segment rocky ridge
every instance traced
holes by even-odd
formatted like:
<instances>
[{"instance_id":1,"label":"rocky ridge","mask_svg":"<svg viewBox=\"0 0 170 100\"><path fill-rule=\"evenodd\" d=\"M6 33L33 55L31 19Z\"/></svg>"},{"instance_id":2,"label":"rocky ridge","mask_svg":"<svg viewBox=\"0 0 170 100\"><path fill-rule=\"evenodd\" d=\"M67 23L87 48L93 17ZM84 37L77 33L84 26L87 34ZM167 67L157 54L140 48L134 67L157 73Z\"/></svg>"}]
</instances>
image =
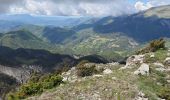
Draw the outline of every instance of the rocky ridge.
<instances>
[{"instance_id":1,"label":"rocky ridge","mask_svg":"<svg viewBox=\"0 0 170 100\"><path fill-rule=\"evenodd\" d=\"M170 92L169 90L170 88L170 61L169 57L170 50L159 50L153 53L148 53L141 55L134 55L129 57L126 62L126 65L124 65L117 63L98 64L94 63L87 63L84 65L88 67L91 66L95 66L96 69L103 69L102 73L91 75L93 76L81 77L77 76L76 71L77 73L77 71L76 67L74 67L68 71L67 72L63 72L61 75L65 84L62 84L54 89L47 91L44 93L38 96L28 98L28 100L83 100L126 100L170 100L169 96Z\"/></svg>"}]
</instances>

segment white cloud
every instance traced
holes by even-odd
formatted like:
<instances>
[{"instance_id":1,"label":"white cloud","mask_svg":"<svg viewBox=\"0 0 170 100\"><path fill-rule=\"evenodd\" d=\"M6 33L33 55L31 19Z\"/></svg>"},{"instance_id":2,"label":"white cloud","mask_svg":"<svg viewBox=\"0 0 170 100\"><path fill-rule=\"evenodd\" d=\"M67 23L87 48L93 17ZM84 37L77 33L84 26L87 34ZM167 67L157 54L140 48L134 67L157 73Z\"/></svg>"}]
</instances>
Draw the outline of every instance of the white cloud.
<instances>
[{"instance_id":1,"label":"white cloud","mask_svg":"<svg viewBox=\"0 0 170 100\"><path fill-rule=\"evenodd\" d=\"M146 4L140 1L139 1L135 3L135 9L139 11L145 10L150 8L154 6L149 2L146 3Z\"/></svg>"},{"instance_id":2,"label":"white cloud","mask_svg":"<svg viewBox=\"0 0 170 100\"><path fill-rule=\"evenodd\" d=\"M140 0L139 0L134 4L136 5L134 5L136 10L139 11L146 10L152 7L161 6L162 5L166 5L170 4L170 0L149 0L149 1L145 3Z\"/></svg>"},{"instance_id":3,"label":"white cloud","mask_svg":"<svg viewBox=\"0 0 170 100\"><path fill-rule=\"evenodd\" d=\"M151 4L155 6L167 5L170 4L170 0L151 0L149 1L150 3Z\"/></svg>"},{"instance_id":4,"label":"white cloud","mask_svg":"<svg viewBox=\"0 0 170 100\"><path fill-rule=\"evenodd\" d=\"M9 7L12 5L18 4L19 2L22 3L22 1L18 0L0 0L0 13L4 13L8 12Z\"/></svg>"},{"instance_id":5,"label":"white cloud","mask_svg":"<svg viewBox=\"0 0 170 100\"><path fill-rule=\"evenodd\" d=\"M120 0L25 0L24 4L20 5L15 5L11 6L9 12L12 13L26 13L33 14L50 15L68 15L77 16L79 15L84 16L82 15L89 16L104 16L111 15L115 16L134 12L133 5L131 5L128 1Z\"/></svg>"},{"instance_id":6,"label":"white cloud","mask_svg":"<svg viewBox=\"0 0 170 100\"><path fill-rule=\"evenodd\" d=\"M170 0L150 0L147 2L145 3L141 1L143 0L137 0L137 1L134 6L134 4L129 2L129 0L0 0L0 13L5 13L16 14L24 13L40 15L54 15L73 16L104 16L111 15L116 16L124 14L128 14L133 13L137 11L145 10L151 7L168 4L170 4Z\"/></svg>"}]
</instances>

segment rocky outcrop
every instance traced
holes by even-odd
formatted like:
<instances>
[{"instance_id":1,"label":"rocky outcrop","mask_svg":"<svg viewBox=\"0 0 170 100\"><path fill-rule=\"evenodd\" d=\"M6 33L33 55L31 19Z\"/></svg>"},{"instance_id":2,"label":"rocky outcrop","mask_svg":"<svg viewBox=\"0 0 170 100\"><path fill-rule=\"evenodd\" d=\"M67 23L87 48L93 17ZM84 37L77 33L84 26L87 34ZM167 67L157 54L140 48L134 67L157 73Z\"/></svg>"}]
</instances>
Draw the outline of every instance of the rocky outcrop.
<instances>
[{"instance_id":1,"label":"rocky outcrop","mask_svg":"<svg viewBox=\"0 0 170 100\"><path fill-rule=\"evenodd\" d=\"M27 66L17 67L19 68L15 67L9 67L1 65L0 66L0 72L9 76L11 76L15 78L16 78L16 79L18 82L23 83L27 81L29 79L32 72L37 72L41 71L41 68L38 66Z\"/></svg>"},{"instance_id":2,"label":"rocky outcrop","mask_svg":"<svg viewBox=\"0 0 170 100\"><path fill-rule=\"evenodd\" d=\"M69 71L65 72L62 73L63 81L66 82L64 81L74 82L78 80L78 76L76 74L76 68L74 67L72 67Z\"/></svg>"},{"instance_id":3,"label":"rocky outcrop","mask_svg":"<svg viewBox=\"0 0 170 100\"><path fill-rule=\"evenodd\" d=\"M170 57L167 57L164 62L166 65L170 65Z\"/></svg>"},{"instance_id":4,"label":"rocky outcrop","mask_svg":"<svg viewBox=\"0 0 170 100\"><path fill-rule=\"evenodd\" d=\"M95 66L95 69L98 71L102 71L102 72L98 74L95 74L91 77L103 77L103 75L107 75L112 73L114 72L110 69L112 68L118 65L119 65L119 64L115 62L115 63L100 64L92 63L87 63L83 65L87 67ZM62 73L63 81L67 81L73 83L77 81L81 81L83 78L77 76L77 71L76 67L72 67L69 71L65 72Z\"/></svg>"},{"instance_id":5,"label":"rocky outcrop","mask_svg":"<svg viewBox=\"0 0 170 100\"><path fill-rule=\"evenodd\" d=\"M134 55L130 57L129 57L126 62L126 65L120 69L122 69L131 68L137 64L139 64L143 63L144 57L144 55Z\"/></svg>"},{"instance_id":6,"label":"rocky outcrop","mask_svg":"<svg viewBox=\"0 0 170 100\"><path fill-rule=\"evenodd\" d=\"M157 63L153 63L155 67L161 68L159 67L166 67L161 63L155 62Z\"/></svg>"},{"instance_id":7,"label":"rocky outcrop","mask_svg":"<svg viewBox=\"0 0 170 100\"><path fill-rule=\"evenodd\" d=\"M149 75L149 65L144 63L139 67L140 68L133 73L136 75Z\"/></svg>"},{"instance_id":8,"label":"rocky outcrop","mask_svg":"<svg viewBox=\"0 0 170 100\"><path fill-rule=\"evenodd\" d=\"M156 67L155 70L162 72L166 71L165 66L161 63L155 62L157 63L153 63L154 67Z\"/></svg>"}]
</instances>

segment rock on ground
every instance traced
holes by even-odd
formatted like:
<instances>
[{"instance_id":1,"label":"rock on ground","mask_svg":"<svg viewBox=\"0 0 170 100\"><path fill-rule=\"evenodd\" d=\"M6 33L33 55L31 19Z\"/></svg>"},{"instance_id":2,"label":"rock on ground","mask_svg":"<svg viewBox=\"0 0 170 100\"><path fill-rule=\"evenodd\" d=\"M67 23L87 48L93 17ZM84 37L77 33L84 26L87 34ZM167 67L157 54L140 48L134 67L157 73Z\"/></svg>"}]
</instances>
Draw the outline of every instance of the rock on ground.
<instances>
[{"instance_id":1,"label":"rock on ground","mask_svg":"<svg viewBox=\"0 0 170 100\"><path fill-rule=\"evenodd\" d=\"M136 75L140 75L138 74L145 75L149 75L149 65L144 63L139 67L140 68L133 73Z\"/></svg>"},{"instance_id":2,"label":"rock on ground","mask_svg":"<svg viewBox=\"0 0 170 100\"><path fill-rule=\"evenodd\" d=\"M164 67L166 67L161 63L156 63L158 62L154 63L154 66L159 68Z\"/></svg>"},{"instance_id":3,"label":"rock on ground","mask_svg":"<svg viewBox=\"0 0 170 100\"><path fill-rule=\"evenodd\" d=\"M167 57L164 62L166 65L170 65L170 57Z\"/></svg>"},{"instance_id":4,"label":"rock on ground","mask_svg":"<svg viewBox=\"0 0 170 100\"><path fill-rule=\"evenodd\" d=\"M133 65L134 67L134 65L143 63L144 57L144 55L134 55L130 57L129 57L126 62L126 65L120 69L132 68Z\"/></svg>"},{"instance_id":5,"label":"rock on ground","mask_svg":"<svg viewBox=\"0 0 170 100\"><path fill-rule=\"evenodd\" d=\"M105 69L103 72L103 74L109 74L113 73L112 70L108 69Z\"/></svg>"},{"instance_id":6,"label":"rock on ground","mask_svg":"<svg viewBox=\"0 0 170 100\"><path fill-rule=\"evenodd\" d=\"M134 100L148 100L148 98L145 98L145 94L141 92L139 92L138 95Z\"/></svg>"}]
</instances>

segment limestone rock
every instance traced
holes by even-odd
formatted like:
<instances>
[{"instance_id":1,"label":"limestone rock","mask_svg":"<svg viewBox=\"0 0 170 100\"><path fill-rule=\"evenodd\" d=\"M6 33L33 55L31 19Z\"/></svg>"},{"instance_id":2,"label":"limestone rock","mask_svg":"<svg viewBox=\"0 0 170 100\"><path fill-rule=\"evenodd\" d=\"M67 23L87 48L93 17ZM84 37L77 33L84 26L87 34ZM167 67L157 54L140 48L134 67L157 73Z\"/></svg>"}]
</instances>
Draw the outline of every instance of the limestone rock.
<instances>
[{"instance_id":1,"label":"limestone rock","mask_svg":"<svg viewBox=\"0 0 170 100\"><path fill-rule=\"evenodd\" d=\"M158 62L154 63L155 68L156 66L155 70L162 72L166 71L165 66L161 63L156 63Z\"/></svg>"},{"instance_id":2,"label":"limestone rock","mask_svg":"<svg viewBox=\"0 0 170 100\"><path fill-rule=\"evenodd\" d=\"M112 80L116 80L117 78L116 77L112 77Z\"/></svg>"},{"instance_id":3,"label":"limestone rock","mask_svg":"<svg viewBox=\"0 0 170 100\"><path fill-rule=\"evenodd\" d=\"M155 70L162 72L166 71L166 69L164 68L156 68Z\"/></svg>"},{"instance_id":4,"label":"limestone rock","mask_svg":"<svg viewBox=\"0 0 170 100\"><path fill-rule=\"evenodd\" d=\"M69 70L69 71L62 73L63 81L65 81L74 82L78 80L78 78L76 74L76 68L74 67Z\"/></svg>"},{"instance_id":5,"label":"limestone rock","mask_svg":"<svg viewBox=\"0 0 170 100\"><path fill-rule=\"evenodd\" d=\"M161 63L154 63L154 66L159 68L162 67L166 67Z\"/></svg>"},{"instance_id":6,"label":"limestone rock","mask_svg":"<svg viewBox=\"0 0 170 100\"><path fill-rule=\"evenodd\" d=\"M170 53L167 53L167 56L170 56Z\"/></svg>"},{"instance_id":7,"label":"limestone rock","mask_svg":"<svg viewBox=\"0 0 170 100\"><path fill-rule=\"evenodd\" d=\"M170 57L167 57L164 62L166 65L170 65Z\"/></svg>"},{"instance_id":8,"label":"limestone rock","mask_svg":"<svg viewBox=\"0 0 170 100\"><path fill-rule=\"evenodd\" d=\"M40 66L34 66L32 65L28 66L24 66L16 68L15 67L11 67L0 65L0 73L2 73L13 77L17 79L17 81L21 83L25 83L30 77L33 72L41 72L42 71Z\"/></svg>"},{"instance_id":9,"label":"limestone rock","mask_svg":"<svg viewBox=\"0 0 170 100\"><path fill-rule=\"evenodd\" d=\"M93 75L93 78L98 77L103 77L103 75L96 74L98 75Z\"/></svg>"},{"instance_id":10,"label":"limestone rock","mask_svg":"<svg viewBox=\"0 0 170 100\"><path fill-rule=\"evenodd\" d=\"M150 58L154 58L155 56L156 55L152 54L151 53Z\"/></svg>"},{"instance_id":11,"label":"limestone rock","mask_svg":"<svg viewBox=\"0 0 170 100\"><path fill-rule=\"evenodd\" d=\"M126 62L126 65L120 69L132 68L133 65L134 67L134 65L143 63L144 57L144 55L134 55L130 57L129 57Z\"/></svg>"},{"instance_id":12,"label":"limestone rock","mask_svg":"<svg viewBox=\"0 0 170 100\"><path fill-rule=\"evenodd\" d=\"M108 69L105 69L103 72L103 74L109 74L113 73L112 70Z\"/></svg>"},{"instance_id":13,"label":"limestone rock","mask_svg":"<svg viewBox=\"0 0 170 100\"><path fill-rule=\"evenodd\" d=\"M170 80L167 80L168 83L170 83Z\"/></svg>"},{"instance_id":14,"label":"limestone rock","mask_svg":"<svg viewBox=\"0 0 170 100\"><path fill-rule=\"evenodd\" d=\"M134 100L148 100L148 98L145 98L145 94L141 92L139 92L138 95Z\"/></svg>"},{"instance_id":15,"label":"limestone rock","mask_svg":"<svg viewBox=\"0 0 170 100\"><path fill-rule=\"evenodd\" d=\"M149 75L149 65L144 63L139 67L140 68L133 73L136 75L140 75L138 74L145 75Z\"/></svg>"}]
</instances>

